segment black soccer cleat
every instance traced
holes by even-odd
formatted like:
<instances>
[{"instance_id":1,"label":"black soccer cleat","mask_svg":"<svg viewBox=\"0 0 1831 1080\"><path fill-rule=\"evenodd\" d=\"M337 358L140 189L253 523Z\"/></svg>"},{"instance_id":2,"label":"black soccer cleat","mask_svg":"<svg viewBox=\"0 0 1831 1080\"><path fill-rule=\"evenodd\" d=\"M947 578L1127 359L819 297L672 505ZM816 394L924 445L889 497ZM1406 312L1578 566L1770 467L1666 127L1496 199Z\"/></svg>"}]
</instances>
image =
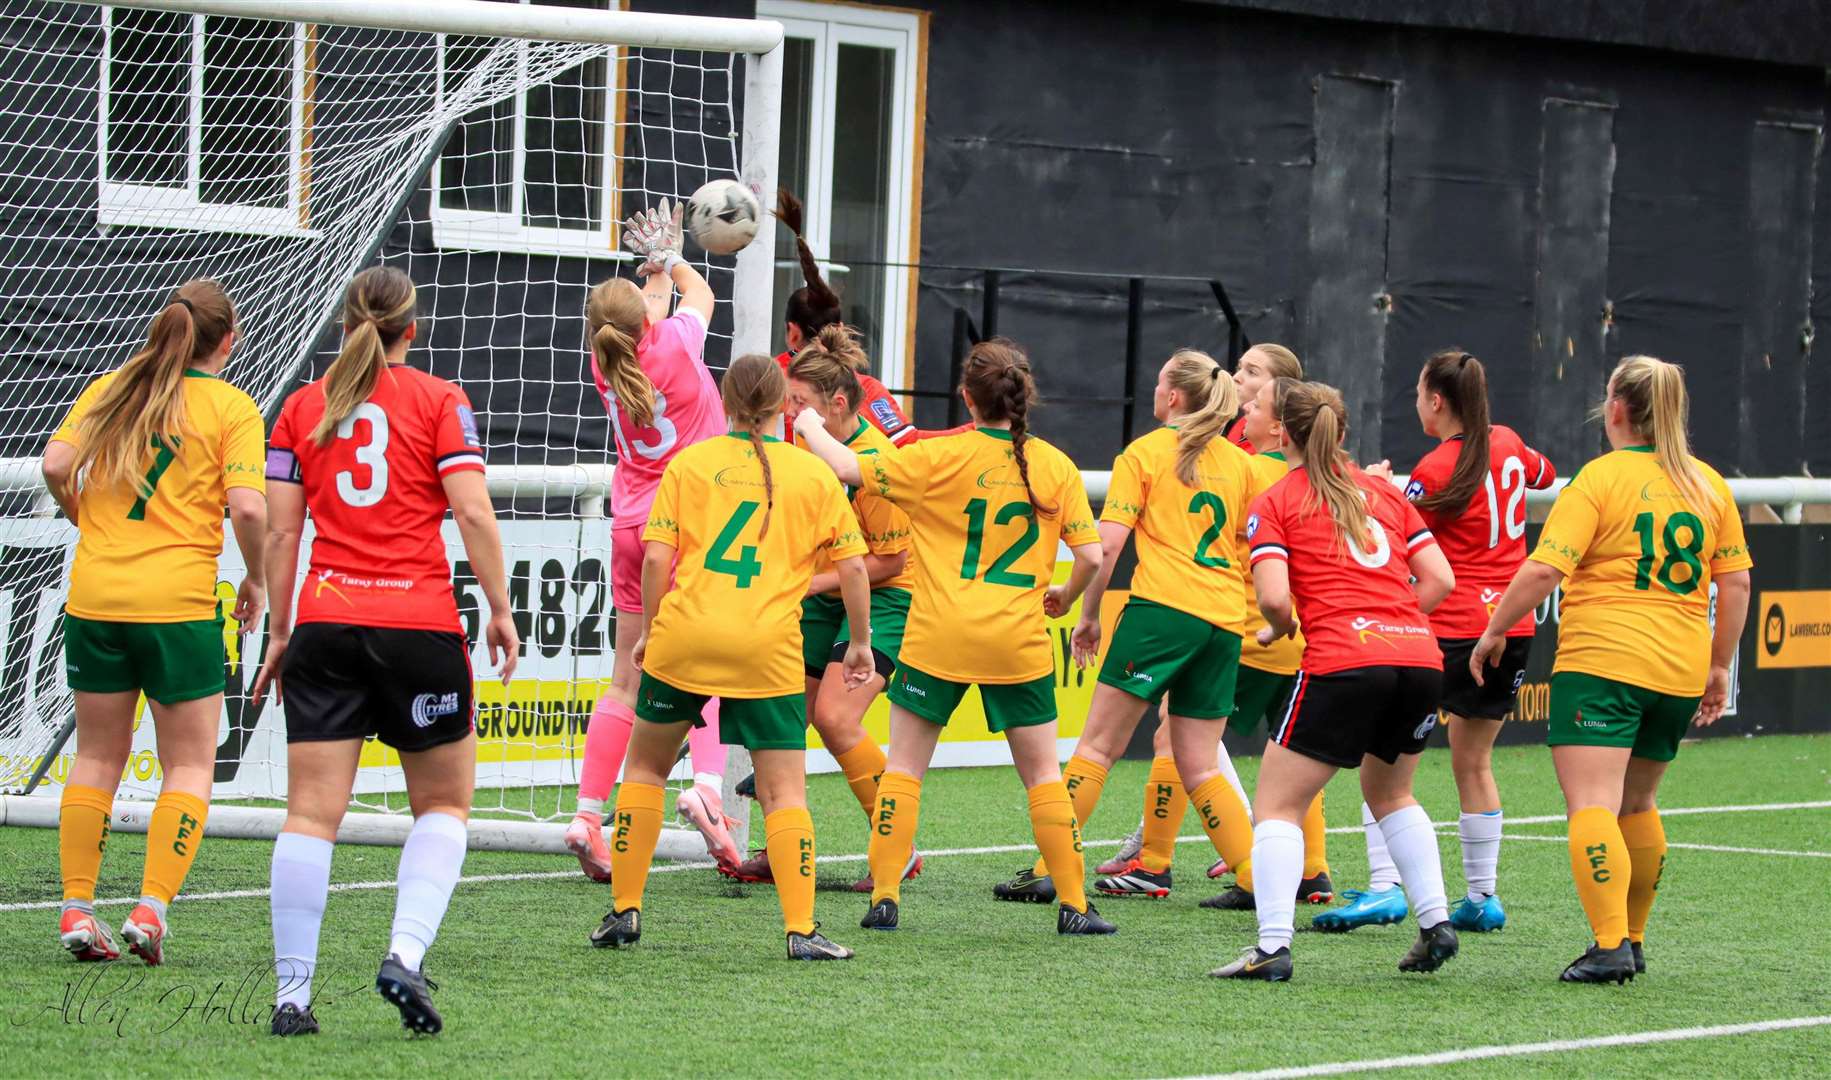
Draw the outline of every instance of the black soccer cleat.
<instances>
[{"instance_id":1,"label":"black soccer cleat","mask_svg":"<svg viewBox=\"0 0 1831 1080\"><path fill-rule=\"evenodd\" d=\"M1111 875L1097 879L1094 888L1101 894L1115 896L1141 896L1159 899L1166 898L1172 889L1172 875L1168 868L1162 871L1147 870L1138 860L1133 860Z\"/></svg>"},{"instance_id":2,"label":"black soccer cleat","mask_svg":"<svg viewBox=\"0 0 1831 1080\"><path fill-rule=\"evenodd\" d=\"M590 941L596 948L618 948L635 944L639 941L641 932L640 909L631 908L620 912L614 910L606 915L597 929L590 934Z\"/></svg>"},{"instance_id":3,"label":"black soccer cleat","mask_svg":"<svg viewBox=\"0 0 1831 1080\"><path fill-rule=\"evenodd\" d=\"M1198 907L1220 910L1249 911L1256 911L1256 901L1253 893L1235 885L1218 895L1199 901Z\"/></svg>"},{"instance_id":4,"label":"black soccer cleat","mask_svg":"<svg viewBox=\"0 0 1831 1080\"><path fill-rule=\"evenodd\" d=\"M1292 978L1293 964L1290 949L1286 946L1268 954L1263 952L1255 945L1244 950L1239 958L1231 963L1208 972L1210 977L1279 982L1288 981Z\"/></svg>"},{"instance_id":5,"label":"black soccer cleat","mask_svg":"<svg viewBox=\"0 0 1831 1080\"><path fill-rule=\"evenodd\" d=\"M377 976L376 987L385 999L396 1006L400 1013L403 1028L411 1032L437 1035L442 1029L442 1018L433 1005L430 992L434 985L419 971L409 971L396 954L390 953L383 962Z\"/></svg>"},{"instance_id":6,"label":"black soccer cleat","mask_svg":"<svg viewBox=\"0 0 1831 1080\"><path fill-rule=\"evenodd\" d=\"M1334 891L1331 877L1326 870L1314 876L1305 878L1299 884L1296 897L1298 903L1316 905L1332 903L1334 897Z\"/></svg>"},{"instance_id":7,"label":"black soccer cleat","mask_svg":"<svg viewBox=\"0 0 1831 1080\"><path fill-rule=\"evenodd\" d=\"M1640 975L1646 973L1646 965L1642 942L1632 941L1630 943L1633 957L1635 974Z\"/></svg>"},{"instance_id":8,"label":"black soccer cleat","mask_svg":"<svg viewBox=\"0 0 1831 1080\"><path fill-rule=\"evenodd\" d=\"M808 934L793 932L787 933L787 957L791 960L844 960L853 958L854 952L828 939L820 933L816 923L815 928Z\"/></svg>"},{"instance_id":9,"label":"black soccer cleat","mask_svg":"<svg viewBox=\"0 0 1831 1080\"><path fill-rule=\"evenodd\" d=\"M1633 951L1630 942L1625 939L1613 949L1606 949L1595 943L1581 956L1566 967L1560 976L1560 981L1576 983L1603 983L1612 982L1620 985L1632 980L1636 974Z\"/></svg>"},{"instance_id":10,"label":"black soccer cleat","mask_svg":"<svg viewBox=\"0 0 1831 1080\"><path fill-rule=\"evenodd\" d=\"M1056 901L1056 891L1050 876L1034 874L1032 868L1026 867L1018 872L1010 881L996 884L993 889L995 899L1006 901L1048 903Z\"/></svg>"},{"instance_id":11,"label":"black soccer cleat","mask_svg":"<svg viewBox=\"0 0 1831 1080\"><path fill-rule=\"evenodd\" d=\"M1402 972L1432 973L1459 953L1459 940L1455 931L1446 920L1427 929L1420 929L1419 936L1398 964Z\"/></svg>"},{"instance_id":12,"label":"black soccer cleat","mask_svg":"<svg viewBox=\"0 0 1831 1080\"><path fill-rule=\"evenodd\" d=\"M897 930L899 921L899 906L895 899L885 898L874 903L860 922L861 928L879 930Z\"/></svg>"},{"instance_id":13,"label":"black soccer cleat","mask_svg":"<svg viewBox=\"0 0 1831 1080\"><path fill-rule=\"evenodd\" d=\"M1117 932L1117 927L1098 913L1093 904L1088 902L1084 911L1078 911L1065 903L1061 904L1058 911L1058 934L1081 936L1110 935Z\"/></svg>"},{"instance_id":14,"label":"black soccer cleat","mask_svg":"<svg viewBox=\"0 0 1831 1080\"><path fill-rule=\"evenodd\" d=\"M734 789L735 794L745 798L756 799L755 773L753 772L737 784Z\"/></svg>"},{"instance_id":15,"label":"black soccer cleat","mask_svg":"<svg viewBox=\"0 0 1831 1080\"><path fill-rule=\"evenodd\" d=\"M288 1003L276 1009L270 1024L270 1033L275 1036L284 1037L319 1034L319 1025L309 1006L302 1010L294 1004Z\"/></svg>"}]
</instances>

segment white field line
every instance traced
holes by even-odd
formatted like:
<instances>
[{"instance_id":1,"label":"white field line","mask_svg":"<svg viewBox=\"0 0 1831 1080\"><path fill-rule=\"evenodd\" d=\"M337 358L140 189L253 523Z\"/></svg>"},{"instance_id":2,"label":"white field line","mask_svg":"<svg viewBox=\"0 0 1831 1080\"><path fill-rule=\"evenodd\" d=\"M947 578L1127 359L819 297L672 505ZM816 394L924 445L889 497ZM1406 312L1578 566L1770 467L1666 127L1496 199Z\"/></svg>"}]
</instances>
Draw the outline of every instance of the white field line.
<instances>
[{"instance_id":1,"label":"white field line","mask_svg":"<svg viewBox=\"0 0 1831 1080\"><path fill-rule=\"evenodd\" d=\"M1661 809L1662 816L1831 808L1831 801L1814 802ZM475 884L566 879L580 875L578 870L477 875L459 878L460 884ZM947 857L1034 852L1034 844L1014 844L921 851L925 857ZM180 893L180 899L188 901L266 898L270 891L262 888L201 893ZM395 887L391 880L334 883L330 885L331 892L376 890ZM17 911L46 910L61 908L61 901L35 901L0 904L0 914ZM866 862L865 853L818 856L817 862L821 865ZM652 868L651 873L709 868L710 862L663 863ZM1558 814L1514 819L1508 825L1562 823L1566 819ZM97 907L137 904L138 896L95 900ZM1117 847L1122 839L1084 841L1085 848ZM1205 833L1177 837L1177 843L1208 843ZM1362 833L1361 826L1329 828L1330 833ZM1752 849L1722 849L1764 854L1803 854L1795 852L1769 852ZM1565 840L1561 837L1522 837L1507 835L1507 839ZM1686 845L1668 844L1672 848Z\"/></svg>"},{"instance_id":2,"label":"white field line","mask_svg":"<svg viewBox=\"0 0 1831 1080\"><path fill-rule=\"evenodd\" d=\"M1588 1038L1477 1047L1414 1055L1210 1075L1198 1080L1296 1080L1300 1078L1457 1064L1471 1061L1724 1037L1830 1026L1831 1016L1810 1016L1733 1024L1688 1027L1618 1034Z\"/></svg>"},{"instance_id":3,"label":"white field line","mask_svg":"<svg viewBox=\"0 0 1831 1080\"><path fill-rule=\"evenodd\" d=\"M1802 802L1671 808L1659 807L1661 818L1686 815L1789 811L1831 808L1831 800ZM1557 814L1510 818L1505 819L1506 826L1544 824L1565 824L1567 815ZM1327 832L1331 834L1362 833L1363 826L1341 826L1329 828ZM1437 822L1437 829L1454 828L1455 822Z\"/></svg>"},{"instance_id":4,"label":"white field line","mask_svg":"<svg viewBox=\"0 0 1831 1080\"><path fill-rule=\"evenodd\" d=\"M1775 856L1831 858L1831 852L1786 850L1675 842L1668 841L1667 848L1713 852ZM1505 833L1502 839L1567 843L1567 837Z\"/></svg>"}]
</instances>

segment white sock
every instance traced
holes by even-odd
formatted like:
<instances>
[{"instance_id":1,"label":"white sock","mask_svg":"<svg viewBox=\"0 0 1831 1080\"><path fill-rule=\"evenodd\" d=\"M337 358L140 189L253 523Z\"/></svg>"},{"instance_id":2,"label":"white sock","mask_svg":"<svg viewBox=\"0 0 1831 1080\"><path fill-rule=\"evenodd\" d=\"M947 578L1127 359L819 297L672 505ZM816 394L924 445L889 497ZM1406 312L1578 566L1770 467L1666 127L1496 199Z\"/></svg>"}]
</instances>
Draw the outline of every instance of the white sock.
<instances>
[{"instance_id":1,"label":"white sock","mask_svg":"<svg viewBox=\"0 0 1831 1080\"><path fill-rule=\"evenodd\" d=\"M1497 892L1497 866L1502 833L1503 813L1498 809L1492 812L1478 813L1462 813L1459 820L1459 833L1468 898L1473 902L1478 903Z\"/></svg>"},{"instance_id":2,"label":"white sock","mask_svg":"<svg viewBox=\"0 0 1831 1080\"><path fill-rule=\"evenodd\" d=\"M703 793L710 793L715 800L719 797L723 782L723 777L718 774L706 772L694 773L694 785L701 788Z\"/></svg>"},{"instance_id":3,"label":"white sock","mask_svg":"<svg viewBox=\"0 0 1831 1080\"><path fill-rule=\"evenodd\" d=\"M1437 838L1427 812L1418 804L1391 813L1379 821L1379 825L1393 860L1398 866L1407 897L1421 929L1428 929L1447 920L1447 905Z\"/></svg>"},{"instance_id":4,"label":"white sock","mask_svg":"<svg viewBox=\"0 0 1831 1080\"><path fill-rule=\"evenodd\" d=\"M1217 762L1221 772L1238 795L1247 812L1250 822L1252 813L1252 803L1243 786L1230 755L1223 744L1218 744L1217 749Z\"/></svg>"},{"instance_id":5,"label":"white sock","mask_svg":"<svg viewBox=\"0 0 1831 1080\"><path fill-rule=\"evenodd\" d=\"M466 823L449 814L430 813L418 817L402 850L397 879L397 899L390 949L409 970L418 971L425 953L433 943L463 865L468 839Z\"/></svg>"},{"instance_id":6,"label":"white sock","mask_svg":"<svg viewBox=\"0 0 1831 1080\"><path fill-rule=\"evenodd\" d=\"M580 797L577 800L577 807L575 816L587 816L601 820L603 813L603 800Z\"/></svg>"},{"instance_id":7,"label":"white sock","mask_svg":"<svg viewBox=\"0 0 1831 1080\"><path fill-rule=\"evenodd\" d=\"M1369 892L1378 892L1399 885L1401 876L1389 852L1386 839L1369 806L1363 802L1362 807L1363 823L1369 862Z\"/></svg>"},{"instance_id":8,"label":"white sock","mask_svg":"<svg viewBox=\"0 0 1831 1080\"><path fill-rule=\"evenodd\" d=\"M1259 949L1266 954L1290 946L1293 934L1296 890L1301 882L1304 858L1304 843L1301 827L1295 823L1272 819L1255 824L1252 863L1255 902L1259 929Z\"/></svg>"},{"instance_id":9,"label":"white sock","mask_svg":"<svg viewBox=\"0 0 1831 1080\"><path fill-rule=\"evenodd\" d=\"M303 1010L310 1005L321 926L327 903L333 844L327 840L284 831L275 839L270 868L270 912L276 971L276 1007L291 1004Z\"/></svg>"}]
</instances>

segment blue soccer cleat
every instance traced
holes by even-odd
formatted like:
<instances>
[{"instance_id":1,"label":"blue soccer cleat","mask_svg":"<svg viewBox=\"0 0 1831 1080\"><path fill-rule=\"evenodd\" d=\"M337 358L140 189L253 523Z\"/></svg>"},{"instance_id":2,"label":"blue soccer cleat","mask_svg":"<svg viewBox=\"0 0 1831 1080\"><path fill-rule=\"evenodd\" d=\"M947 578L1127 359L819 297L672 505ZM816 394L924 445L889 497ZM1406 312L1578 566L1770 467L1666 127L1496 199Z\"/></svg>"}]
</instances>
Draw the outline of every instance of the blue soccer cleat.
<instances>
[{"instance_id":1,"label":"blue soccer cleat","mask_svg":"<svg viewBox=\"0 0 1831 1080\"><path fill-rule=\"evenodd\" d=\"M1393 886L1377 891L1346 890L1342 895L1351 902L1346 906L1317 914L1312 920L1313 929L1325 932L1346 932L1364 926L1393 924L1406 919L1409 914L1409 906L1401 886Z\"/></svg>"},{"instance_id":2,"label":"blue soccer cleat","mask_svg":"<svg viewBox=\"0 0 1831 1080\"><path fill-rule=\"evenodd\" d=\"M1449 923L1455 930L1466 932L1491 932L1503 929L1506 923L1506 914L1497 896L1489 895L1478 903L1465 897L1459 899L1450 912Z\"/></svg>"}]
</instances>

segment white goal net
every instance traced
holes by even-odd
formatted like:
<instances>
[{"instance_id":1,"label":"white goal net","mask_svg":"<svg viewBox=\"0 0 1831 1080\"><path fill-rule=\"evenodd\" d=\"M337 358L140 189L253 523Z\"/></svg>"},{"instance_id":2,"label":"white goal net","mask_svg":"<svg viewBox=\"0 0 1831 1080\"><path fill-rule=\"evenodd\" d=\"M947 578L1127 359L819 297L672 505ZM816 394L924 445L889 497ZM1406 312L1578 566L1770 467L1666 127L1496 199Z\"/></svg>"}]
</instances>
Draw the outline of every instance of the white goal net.
<instances>
[{"instance_id":1,"label":"white goal net","mask_svg":"<svg viewBox=\"0 0 1831 1080\"><path fill-rule=\"evenodd\" d=\"M764 193L772 190L779 67L763 55L781 35L773 24L606 12L605 0L508 5L464 1L309 4L316 22L293 21L290 0L129 0L130 7L13 0L0 22L0 429L0 787L18 793L45 767L39 791L56 791L75 744L57 744L73 710L62 672L60 612L75 533L41 494L37 463L45 442L86 381L124 361L173 287L195 276L220 279L238 306L241 338L224 374L272 416L288 391L321 373L336 349L341 290L357 269L380 262L403 268L418 285L421 326L409 362L462 385L476 407L502 526L524 652L512 686L495 683L481 647L472 652L478 678L479 808L532 823L569 817L587 719L610 678L614 622L609 593L608 481L616 451L588 367L582 312L588 287L631 266L617 251L619 220L663 197L681 199L710 178L738 176ZM266 628L226 626L228 698L215 776L218 801L278 799L286 792L284 718L247 698ZM718 370L738 351L764 349L770 320L770 236L742 254L699 261L719 298L706 360ZM356 804L371 810L404 811L403 779L391 751L366 745ZM159 776L149 719L138 729L121 796L155 793ZM461 613L474 641L485 605L453 528L447 527ZM240 554L227 542L219 587L225 617L241 575Z\"/></svg>"}]
</instances>

